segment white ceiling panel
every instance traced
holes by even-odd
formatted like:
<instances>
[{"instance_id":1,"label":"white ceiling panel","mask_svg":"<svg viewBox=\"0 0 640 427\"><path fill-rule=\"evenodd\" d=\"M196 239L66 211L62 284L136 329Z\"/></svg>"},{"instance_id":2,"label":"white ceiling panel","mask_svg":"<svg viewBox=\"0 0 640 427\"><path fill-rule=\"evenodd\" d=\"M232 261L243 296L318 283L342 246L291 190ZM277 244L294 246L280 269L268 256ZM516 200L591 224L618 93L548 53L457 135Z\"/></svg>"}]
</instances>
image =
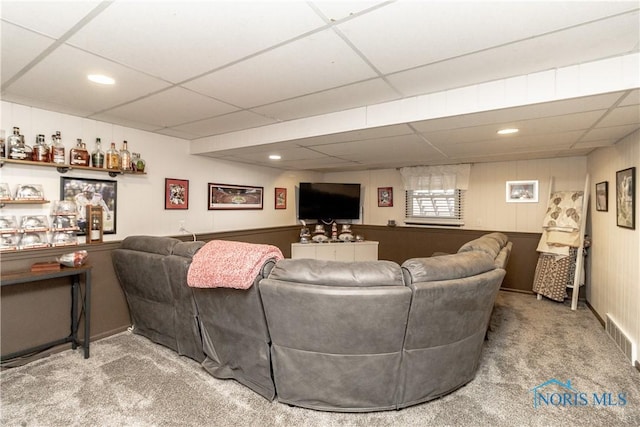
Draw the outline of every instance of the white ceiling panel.
<instances>
[{"instance_id":1,"label":"white ceiling panel","mask_svg":"<svg viewBox=\"0 0 640 427\"><path fill-rule=\"evenodd\" d=\"M640 40L640 34L636 30L639 22L638 13L633 13L598 22L553 33L543 36L497 47L467 55L458 57L390 75L388 80L406 96L428 93L484 82L585 62L605 56L625 53L635 49ZM595 41L587 35L594 32L606 35Z\"/></svg>"},{"instance_id":2,"label":"white ceiling panel","mask_svg":"<svg viewBox=\"0 0 640 427\"><path fill-rule=\"evenodd\" d=\"M117 2L70 39L70 43L146 72L177 83L206 72L323 26L324 22L303 2L278 3L254 1L191 1L185 8L185 2L177 1L144 1L140 2ZM119 23L117 31L113 31L113 23ZM113 35L108 38L104 37L105 32Z\"/></svg>"},{"instance_id":3,"label":"white ceiling panel","mask_svg":"<svg viewBox=\"0 0 640 427\"><path fill-rule=\"evenodd\" d=\"M520 129L517 135L511 135L503 136L502 139L531 137L548 135L554 133L560 133L575 130L588 130L599 118L603 116L606 110L595 111L559 116L555 116L537 119L509 122L514 126ZM445 144L454 144L467 143L477 141L487 141L496 138L496 132L503 127L497 124L483 125L485 126L464 127L436 132L424 133L423 135L431 142L438 145Z\"/></svg>"},{"instance_id":4,"label":"white ceiling panel","mask_svg":"<svg viewBox=\"0 0 640 427\"><path fill-rule=\"evenodd\" d=\"M62 46L40 62L7 89L7 94L18 93L30 98L42 100L64 105L74 105L78 109L86 111L85 115L104 110L136 97L144 96L152 92L165 88L167 84L159 80L140 73L71 47ZM87 74L107 74L116 79L116 86L104 86L93 83L87 80Z\"/></svg>"},{"instance_id":5,"label":"white ceiling panel","mask_svg":"<svg viewBox=\"0 0 640 427\"><path fill-rule=\"evenodd\" d=\"M329 30L312 35L187 83L183 86L209 95L245 108L253 107L289 98L313 93L319 91L371 78L376 76L367 64L359 57L336 35Z\"/></svg>"},{"instance_id":6,"label":"white ceiling panel","mask_svg":"<svg viewBox=\"0 0 640 427\"><path fill-rule=\"evenodd\" d=\"M566 5L549 2L428 2L399 1L368 13L361 18L343 23L339 27L373 63L382 72L389 73L422 65L525 39L633 9L638 7L636 2L581 2L579 6L559 14ZM384 31L371 32L371 28L384 28Z\"/></svg>"},{"instance_id":7,"label":"white ceiling panel","mask_svg":"<svg viewBox=\"0 0 640 427\"><path fill-rule=\"evenodd\" d=\"M579 98L553 102L534 104L525 106L457 116L434 120L429 120L411 123L413 127L420 133L426 133L450 129L455 129L493 124L501 126L529 120L548 117L569 115L585 111L606 110L624 94L620 92L584 98Z\"/></svg>"},{"instance_id":8,"label":"white ceiling panel","mask_svg":"<svg viewBox=\"0 0 640 427\"><path fill-rule=\"evenodd\" d=\"M328 144L333 144L343 142L360 141L364 141L372 139L403 135L410 135L414 133L409 126L403 124L401 125L397 125L380 127L373 129L366 129L355 131L341 133L297 140L297 143L301 145L310 147L321 146Z\"/></svg>"},{"instance_id":9,"label":"white ceiling panel","mask_svg":"<svg viewBox=\"0 0 640 427\"><path fill-rule=\"evenodd\" d=\"M254 108L253 111L281 120L289 120L334 112L378 103L396 99L400 97L383 79L374 79L324 91L317 93L267 105L262 107Z\"/></svg>"},{"instance_id":10,"label":"white ceiling panel","mask_svg":"<svg viewBox=\"0 0 640 427\"><path fill-rule=\"evenodd\" d=\"M598 127L608 127L624 125L638 123L640 120L640 105L630 105L623 107L619 107L610 112L602 121L598 123Z\"/></svg>"},{"instance_id":11,"label":"white ceiling panel","mask_svg":"<svg viewBox=\"0 0 640 427\"><path fill-rule=\"evenodd\" d=\"M237 108L191 91L180 87L174 87L145 98L107 111L102 116L126 118L131 117L137 117L140 121L153 125L157 128L174 126L237 111Z\"/></svg>"},{"instance_id":12,"label":"white ceiling panel","mask_svg":"<svg viewBox=\"0 0 640 427\"><path fill-rule=\"evenodd\" d=\"M0 32L2 43L0 43L0 73L3 85L11 78L13 77L36 57L55 41L49 38L32 32L6 22L0 22ZM11 40L20 40L20 43L15 43Z\"/></svg>"},{"instance_id":13,"label":"white ceiling panel","mask_svg":"<svg viewBox=\"0 0 640 427\"><path fill-rule=\"evenodd\" d=\"M311 2L328 20L337 21L350 17L365 10L386 3L382 1L315 1Z\"/></svg>"},{"instance_id":14,"label":"white ceiling panel","mask_svg":"<svg viewBox=\"0 0 640 427\"><path fill-rule=\"evenodd\" d=\"M1 5L2 19L33 30L42 34L57 38L63 35L73 27L102 2L99 1L92 1L88 0L78 1L54 1L46 0L42 1L26 0L3 0Z\"/></svg>"},{"instance_id":15,"label":"white ceiling panel","mask_svg":"<svg viewBox=\"0 0 640 427\"><path fill-rule=\"evenodd\" d=\"M638 124L631 124L629 125L610 127L598 127L590 130L580 138L579 144L594 141L602 141L612 143L616 142L638 129Z\"/></svg>"},{"instance_id":16,"label":"white ceiling panel","mask_svg":"<svg viewBox=\"0 0 640 427\"><path fill-rule=\"evenodd\" d=\"M237 112L224 115L213 118L196 121L194 122L176 126L173 128L192 134L198 135L198 138L248 128L256 127L274 123L274 121L249 111L239 111Z\"/></svg>"}]
</instances>

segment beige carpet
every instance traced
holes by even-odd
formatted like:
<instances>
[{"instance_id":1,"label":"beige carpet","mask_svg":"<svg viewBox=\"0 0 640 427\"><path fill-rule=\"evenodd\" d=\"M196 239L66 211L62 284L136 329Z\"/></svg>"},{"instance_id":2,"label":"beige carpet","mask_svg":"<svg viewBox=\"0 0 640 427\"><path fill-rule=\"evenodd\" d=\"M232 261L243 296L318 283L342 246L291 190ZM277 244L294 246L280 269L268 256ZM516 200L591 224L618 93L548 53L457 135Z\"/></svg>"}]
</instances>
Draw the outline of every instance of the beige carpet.
<instances>
[{"instance_id":1,"label":"beige carpet","mask_svg":"<svg viewBox=\"0 0 640 427\"><path fill-rule=\"evenodd\" d=\"M582 303L575 313L567 305L546 300L538 301L531 295L500 292L492 321L492 330L486 343L476 378L464 387L443 398L398 411L359 414L329 413L303 409L269 401L231 380L218 380L208 375L198 364L144 338L127 332L91 344L91 359L84 360L80 351L67 351L0 373L1 409L1 426L434 426L557 426L566 425L609 426L640 426L640 376L608 337L595 317ZM558 400L568 391L558 383L540 387L540 391L551 397L551 403L534 406L534 388L550 380L569 384L573 390L561 405Z\"/></svg>"}]
</instances>

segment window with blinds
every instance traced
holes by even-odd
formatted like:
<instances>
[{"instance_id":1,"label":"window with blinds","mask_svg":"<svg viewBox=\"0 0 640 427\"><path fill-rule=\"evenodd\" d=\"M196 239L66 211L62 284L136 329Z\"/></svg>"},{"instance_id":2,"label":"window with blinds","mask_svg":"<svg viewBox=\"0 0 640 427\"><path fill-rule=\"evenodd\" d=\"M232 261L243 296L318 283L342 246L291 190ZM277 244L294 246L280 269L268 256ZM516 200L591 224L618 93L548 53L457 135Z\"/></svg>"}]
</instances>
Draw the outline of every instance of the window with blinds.
<instances>
[{"instance_id":1,"label":"window with blinds","mask_svg":"<svg viewBox=\"0 0 640 427\"><path fill-rule=\"evenodd\" d=\"M464 225L463 215L464 209L464 190L410 190L406 191L406 202L405 223L411 224L447 225L458 226Z\"/></svg>"}]
</instances>

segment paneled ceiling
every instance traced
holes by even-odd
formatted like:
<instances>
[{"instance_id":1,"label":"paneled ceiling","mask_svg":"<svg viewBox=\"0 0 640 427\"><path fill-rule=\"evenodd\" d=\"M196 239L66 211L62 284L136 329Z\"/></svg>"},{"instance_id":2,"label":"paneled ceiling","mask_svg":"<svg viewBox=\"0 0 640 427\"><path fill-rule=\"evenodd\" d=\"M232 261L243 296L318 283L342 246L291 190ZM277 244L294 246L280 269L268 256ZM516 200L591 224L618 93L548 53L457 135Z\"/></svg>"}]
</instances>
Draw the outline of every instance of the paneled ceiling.
<instances>
[{"instance_id":1,"label":"paneled ceiling","mask_svg":"<svg viewBox=\"0 0 640 427\"><path fill-rule=\"evenodd\" d=\"M640 1L506 1L250 1L1 1L1 95L4 100L181 138L194 154L291 170L339 171L386 168L425 164L445 164L585 155L597 147L609 146L640 128L640 30ZM115 86L101 86L87 80L87 75L97 73L115 78ZM521 129L516 135L498 136L495 131L507 126ZM268 160L268 154L280 154L281 160Z\"/></svg>"}]
</instances>

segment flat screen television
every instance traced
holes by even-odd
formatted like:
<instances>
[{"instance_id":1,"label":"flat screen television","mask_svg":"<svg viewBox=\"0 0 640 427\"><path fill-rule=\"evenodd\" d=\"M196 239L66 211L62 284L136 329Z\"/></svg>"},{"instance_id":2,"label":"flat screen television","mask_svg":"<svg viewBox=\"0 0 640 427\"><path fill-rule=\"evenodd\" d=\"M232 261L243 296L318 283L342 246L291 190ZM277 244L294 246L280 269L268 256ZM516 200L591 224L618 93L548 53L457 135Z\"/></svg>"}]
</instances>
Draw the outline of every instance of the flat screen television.
<instances>
[{"instance_id":1,"label":"flat screen television","mask_svg":"<svg viewBox=\"0 0 640 427\"><path fill-rule=\"evenodd\" d=\"M360 218L360 196L361 188L360 184L344 183L319 183L301 182L299 187L298 204L298 218L302 220L320 220L324 221L341 220L352 220Z\"/></svg>"}]
</instances>

